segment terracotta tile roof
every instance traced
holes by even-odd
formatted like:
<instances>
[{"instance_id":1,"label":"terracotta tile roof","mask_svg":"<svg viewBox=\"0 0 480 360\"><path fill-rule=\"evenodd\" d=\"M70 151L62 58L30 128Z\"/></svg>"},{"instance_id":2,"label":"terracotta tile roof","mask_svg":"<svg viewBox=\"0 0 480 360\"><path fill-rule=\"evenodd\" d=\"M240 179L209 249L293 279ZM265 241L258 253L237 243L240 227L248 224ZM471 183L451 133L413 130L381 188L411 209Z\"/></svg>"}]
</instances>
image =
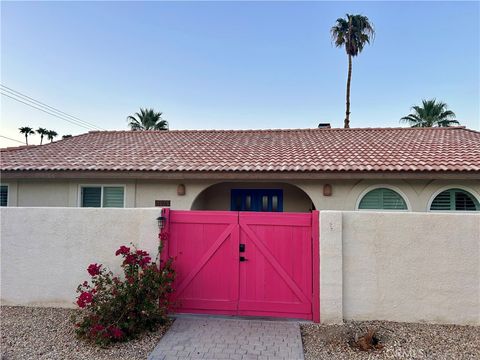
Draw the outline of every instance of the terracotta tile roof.
<instances>
[{"instance_id":1,"label":"terracotta tile roof","mask_svg":"<svg viewBox=\"0 0 480 360\"><path fill-rule=\"evenodd\" d=\"M435 171L480 172L480 132L469 130L462 127L449 128L387 128L331 129L266 130L136 131L121 131L91 132L45 145L1 149L1 170L102 170L106 171L205 172L230 171L239 172L329 172L362 171L366 172Z\"/></svg>"}]
</instances>

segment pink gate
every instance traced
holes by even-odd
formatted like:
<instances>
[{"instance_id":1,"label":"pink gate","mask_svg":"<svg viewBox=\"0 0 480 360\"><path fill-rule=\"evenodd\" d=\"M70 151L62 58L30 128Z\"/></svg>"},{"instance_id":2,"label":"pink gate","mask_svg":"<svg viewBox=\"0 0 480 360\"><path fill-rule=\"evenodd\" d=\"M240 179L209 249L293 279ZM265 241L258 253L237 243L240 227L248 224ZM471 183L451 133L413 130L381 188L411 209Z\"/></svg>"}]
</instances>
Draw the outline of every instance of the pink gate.
<instances>
[{"instance_id":1,"label":"pink gate","mask_svg":"<svg viewBox=\"0 0 480 360\"><path fill-rule=\"evenodd\" d=\"M166 242L165 254L174 258L174 265L177 275L174 285L175 290L173 296L176 312L253 316L264 316L307 319L319 322L319 265L318 212L306 213L281 213L202 211L177 211L165 209L164 214L167 218L167 229L169 236Z\"/></svg>"}]
</instances>

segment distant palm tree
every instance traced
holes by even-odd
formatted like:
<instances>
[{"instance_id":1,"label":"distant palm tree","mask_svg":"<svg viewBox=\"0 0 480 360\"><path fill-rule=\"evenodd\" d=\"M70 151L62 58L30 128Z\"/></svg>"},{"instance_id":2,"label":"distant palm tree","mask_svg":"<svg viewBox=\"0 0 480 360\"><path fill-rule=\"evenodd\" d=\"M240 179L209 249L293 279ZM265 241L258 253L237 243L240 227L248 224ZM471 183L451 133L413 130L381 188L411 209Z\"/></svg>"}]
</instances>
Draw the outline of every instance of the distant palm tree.
<instances>
[{"instance_id":1,"label":"distant palm tree","mask_svg":"<svg viewBox=\"0 0 480 360\"><path fill-rule=\"evenodd\" d=\"M374 39L375 33L373 26L366 16L346 14L346 18L338 18L335 25L330 30L332 39L336 47L344 47L348 56L348 70L346 94L346 116L344 122L344 128L350 128L350 92L352 68L352 58L358 55L363 49L366 44L370 44L370 41Z\"/></svg>"},{"instance_id":2,"label":"distant palm tree","mask_svg":"<svg viewBox=\"0 0 480 360\"><path fill-rule=\"evenodd\" d=\"M132 130L168 130L168 122L161 118L163 112L155 112L154 109L146 109L140 108L140 112L136 112L133 116L128 116L126 121L129 121L129 125Z\"/></svg>"},{"instance_id":3,"label":"distant palm tree","mask_svg":"<svg viewBox=\"0 0 480 360\"><path fill-rule=\"evenodd\" d=\"M36 133L40 135L41 137L40 145L42 145L44 136L47 135L48 130L44 128L39 127L36 131Z\"/></svg>"},{"instance_id":4,"label":"distant palm tree","mask_svg":"<svg viewBox=\"0 0 480 360\"><path fill-rule=\"evenodd\" d=\"M24 134L26 143L27 146L28 144L28 136L31 135L35 134L35 133L31 127L26 126L24 127L20 127L19 130L21 134Z\"/></svg>"},{"instance_id":5,"label":"distant palm tree","mask_svg":"<svg viewBox=\"0 0 480 360\"><path fill-rule=\"evenodd\" d=\"M46 134L49 141L50 139L50 142L53 142L53 139L58 136L58 133L57 132L52 130L48 130Z\"/></svg>"},{"instance_id":6,"label":"distant palm tree","mask_svg":"<svg viewBox=\"0 0 480 360\"><path fill-rule=\"evenodd\" d=\"M70 134L65 134L67 135L63 135L62 138L63 139L71 138L73 136Z\"/></svg>"},{"instance_id":7,"label":"distant palm tree","mask_svg":"<svg viewBox=\"0 0 480 360\"><path fill-rule=\"evenodd\" d=\"M459 125L459 122L455 119L456 115L453 111L446 109L448 108L447 104L439 101L437 103L436 99L431 99L429 100L422 100L422 106L414 106L411 108L414 112L400 119L401 122L406 122L412 127L448 127L454 125Z\"/></svg>"}]
</instances>

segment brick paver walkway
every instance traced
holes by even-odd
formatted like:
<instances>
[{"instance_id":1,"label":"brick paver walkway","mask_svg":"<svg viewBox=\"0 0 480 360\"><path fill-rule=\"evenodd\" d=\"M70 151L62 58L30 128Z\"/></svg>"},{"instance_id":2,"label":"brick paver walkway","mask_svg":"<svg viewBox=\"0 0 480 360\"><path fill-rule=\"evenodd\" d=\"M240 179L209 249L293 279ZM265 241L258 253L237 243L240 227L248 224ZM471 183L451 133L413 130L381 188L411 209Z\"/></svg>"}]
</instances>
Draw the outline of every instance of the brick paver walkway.
<instances>
[{"instance_id":1,"label":"brick paver walkway","mask_svg":"<svg viewBox=\"0 0 480 360\"><path fill-rule=\"evenodd\" d=\"M229 319L209 317L191 317L179 317L161 340L148 359L152 360L207 359L213 360L220 359L257 360L304 360L299 324L295 322L259 320Z\"/></svg>"}]
</instances>

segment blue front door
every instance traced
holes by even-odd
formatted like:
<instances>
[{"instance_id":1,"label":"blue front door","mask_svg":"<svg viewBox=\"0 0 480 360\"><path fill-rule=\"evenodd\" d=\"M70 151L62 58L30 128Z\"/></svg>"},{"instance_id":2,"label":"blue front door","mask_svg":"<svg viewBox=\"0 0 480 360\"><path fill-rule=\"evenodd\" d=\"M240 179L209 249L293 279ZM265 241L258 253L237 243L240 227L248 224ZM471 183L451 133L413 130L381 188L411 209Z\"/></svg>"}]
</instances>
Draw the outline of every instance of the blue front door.
<instances>
[{"instance_id":1,"label":"blue front door","mask_svg":"<svg viewBox=\"0 0 480 360\"><path fill-rule=\"evenodd\" d=\"M231 211L249 211L272 212L283 212L283 189L231 189Z\"/></svg>"}]
</instances>

